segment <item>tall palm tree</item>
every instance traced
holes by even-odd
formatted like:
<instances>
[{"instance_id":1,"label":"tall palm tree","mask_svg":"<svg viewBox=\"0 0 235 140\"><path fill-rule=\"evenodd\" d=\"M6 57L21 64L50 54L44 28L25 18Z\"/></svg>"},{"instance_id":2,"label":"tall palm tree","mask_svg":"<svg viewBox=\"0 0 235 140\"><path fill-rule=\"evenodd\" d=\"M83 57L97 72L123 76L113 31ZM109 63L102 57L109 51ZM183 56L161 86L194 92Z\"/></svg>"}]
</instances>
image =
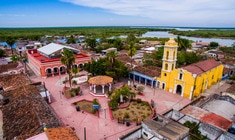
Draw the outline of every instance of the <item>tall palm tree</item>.
<instances>
[{"instance_id":1,"label":"tall palm tree","mask_svg":"<svg viewBox=\"0 0 235 140\"><path fill-rule=\"evenodd\" d=\"M179 48L179 50L186 52L187 49L191 47L190 43L188 39L182 38L179 36L177 36L177 40Z\"/></svg>"},{"instance_id":2,"label":"tall palm tree","mask_svg":"<svg viewBox=\"0 0 235 140\"><path fill-rule=\"evenodd\" d=\"M70 50L66 48L64 48L62 52L61 63L65 65L67 67L67 71L69 78L69 83L71 89L72 72L71 74L71 72L72 66L75 61L75 57L74 53Z\"/></svg>"},{"instance_id":3,"label":"tall palm tree","mask_svg":"<svg viewBox=\"0 0 235 140\"><path fill-rule=\"evenodd\" d=\"M114 66L115 60L116 56L117 58L117 53L115 51L111 51L107 53L107 58L110 60L111 64L111 69L112 71Z\"/></svg>"},{"instance_id":4,"label":"tall palm tree","mask_svg":"<svg viewBox=\"0 0 235 140\"><path fill-rule=\"evenodd\" d=\"M131 42L129 47L128 54L130 57L131 55L131 72L133 70L133 66L132 65L133 61L132 57L136 54L136 49L133 42ZM134 79L133 81L133 87L134 85Z\"/></svg>"}]
</instances>

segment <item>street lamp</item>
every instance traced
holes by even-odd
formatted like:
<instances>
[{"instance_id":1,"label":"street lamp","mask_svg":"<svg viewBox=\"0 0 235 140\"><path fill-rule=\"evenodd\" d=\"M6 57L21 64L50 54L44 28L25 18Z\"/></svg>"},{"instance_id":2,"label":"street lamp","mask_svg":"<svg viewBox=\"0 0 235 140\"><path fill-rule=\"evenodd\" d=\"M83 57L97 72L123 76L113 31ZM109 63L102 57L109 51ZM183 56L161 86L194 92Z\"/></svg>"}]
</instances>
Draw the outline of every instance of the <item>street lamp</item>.
<instances>
[{"instance_id":1,"label":"street lamp","mask_svg":"<svg viewBox=\"0 0 235 140\"><path fill-rule=\"evenodd\" d=\"M43 82L43 85L46 98L46 102L48 103L48 99L47 92L45 84L45 82Z\"/></svg>"}]
</instances>

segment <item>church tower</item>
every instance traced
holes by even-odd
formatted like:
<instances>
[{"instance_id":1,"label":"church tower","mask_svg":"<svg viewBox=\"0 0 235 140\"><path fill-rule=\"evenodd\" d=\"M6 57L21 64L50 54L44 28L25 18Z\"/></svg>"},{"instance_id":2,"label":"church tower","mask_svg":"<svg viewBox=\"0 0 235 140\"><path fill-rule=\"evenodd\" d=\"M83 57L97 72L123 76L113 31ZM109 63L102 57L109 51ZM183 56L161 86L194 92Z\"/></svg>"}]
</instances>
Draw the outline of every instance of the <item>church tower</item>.
<instances>
[{"instance_id":1,"label":"church tower","mask_svg":"<svg viewBox=\"0 0 235 140\"><path fill-rule=\"evenodd\" d=\"M169 41L165 43L164 50L164 52L162 62L162 73L166 73L170 72L175 69L177 58L177 51L178 45L175 41L174 38L170 38L170 40Z\"/></svg>"},{"instance_id":2,"label":"church tower","mask_svg":"<svg viewBox=\"0 0 235 140\"><path fill-rule=\"evenodd\" d=\"M175 81L172 79L171 78L172 72L175 68L176 67L177 55L178 44L175 42L174 38L170 38L170 40L169 41L165 43L164 48L164 52L162 62L161 77L157 78L158 84L157 88L158 87L162 89L169 90L171 93L173 89L173 87L170 87L170 84Z\"/></svg>"}]
</instances>

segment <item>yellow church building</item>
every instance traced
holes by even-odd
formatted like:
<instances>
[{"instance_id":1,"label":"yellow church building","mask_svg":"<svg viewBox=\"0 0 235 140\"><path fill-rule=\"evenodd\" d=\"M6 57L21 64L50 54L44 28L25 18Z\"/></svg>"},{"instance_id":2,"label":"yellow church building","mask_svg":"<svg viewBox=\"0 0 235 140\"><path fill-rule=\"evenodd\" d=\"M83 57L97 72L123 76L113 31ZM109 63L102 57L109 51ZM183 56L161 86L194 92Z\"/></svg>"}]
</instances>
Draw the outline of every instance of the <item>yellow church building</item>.
<instances>
[{"instance_id":1,"label":"yellow church building","mask_svg":"<svg viewBox=\"0 0 235 140\"><path fill-rule=\"evenodd\" d=\"M162 65L161 74L159 78L157 78L158 83L157 84L158 87L162 89L166 90L175 94L178 94L186 98L192 99L195 97L197 97L207 89L211 87L214 84L221 80L223 71L223 66L220 62L213 60L215 59L210 59L191 64L180 68L174 68L176 67L177 55L177 51L178 45L173 38L169 38L171 39L169 41L165 43L164 49L164 53L162 61Z\"/></svg>"}]
</instances>

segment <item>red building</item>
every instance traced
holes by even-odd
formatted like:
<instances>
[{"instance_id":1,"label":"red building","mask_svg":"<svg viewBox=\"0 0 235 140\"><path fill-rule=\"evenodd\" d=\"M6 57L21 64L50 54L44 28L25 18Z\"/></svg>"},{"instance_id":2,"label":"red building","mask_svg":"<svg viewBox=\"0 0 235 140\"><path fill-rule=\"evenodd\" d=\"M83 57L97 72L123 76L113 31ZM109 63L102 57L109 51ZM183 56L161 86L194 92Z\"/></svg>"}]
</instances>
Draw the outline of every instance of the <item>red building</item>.
<instances>
[{"instance_id":1,"label":"red building","mask_svg":"<svg viewBox=\"0 0 235 140\"><path fill-rule=\"evenodd\" d=\"M61 63L60 59L61 55L61 51L65 48L69 49L74 52L76 59L74 64L73 67L79 67L81 68L84 64L89 62L90 60L91 62L91 58L88 54L82 53L81 54L80 50L67 46L59 44L53 43L51 43L38 49L28 50L26 51L29 63L28 64L34 72L38 75L42 77L46 77L64 74L66 73L66 67L65 65Z\"/></svg>"}]
</instances>

